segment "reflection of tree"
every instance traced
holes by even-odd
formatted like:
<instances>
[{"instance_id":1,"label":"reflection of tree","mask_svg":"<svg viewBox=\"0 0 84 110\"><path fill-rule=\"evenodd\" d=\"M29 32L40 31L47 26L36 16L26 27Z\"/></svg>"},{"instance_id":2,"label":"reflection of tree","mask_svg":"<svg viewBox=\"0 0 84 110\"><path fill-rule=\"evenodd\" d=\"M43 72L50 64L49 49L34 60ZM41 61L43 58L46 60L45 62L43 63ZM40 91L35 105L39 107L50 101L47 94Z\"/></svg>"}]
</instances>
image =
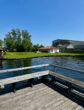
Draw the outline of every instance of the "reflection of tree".
<instances>
[{"instance_id":1,"label":"reflection of tree","mask_svg":"<svg viewBox=\"0 0 84 110\"><path fill-rule=\"evenodd\" d=\"M65 66L67 64L69 56L68 58L63 56L64 57L60 57L60 66Z\"/></svg>"},{"instance_id":2,"label":"reflection of tree","mask_svg":"<svg viewBox=\"0 0 84 110\"><path fill-rule=\"evenodd\" d=\"M31 66L31 59L21 59L23 60L18 60L16 64L16 68L19 67L26 67ZM29 74L31 72L28 70L24 70L15 72L14 73L13 75L16 76L25 74Z\"/></svg>"},{"instance_id":3,"label":"reflection of tree","mask_svg":"<svg viewBox=\"0 0 84 110\"><path fill-rule=\"evenodd\" d=\"M2 68L2 60L0 60L0 68Z\"/></svg>"},{"instance_id":4,"label":"reflection of tree","mask_svg":"<svg viewBox=\"0 0 84 110\"><path fill-rule=\"evenodd\" d=\"M31 60L33 59L22 59L18 60L8 60L4 62L4 65L6 69L9 69L18 68L31 66ZM23 71L25 70L21 71L12 72L9 74L13 74L12 75L12 76L16 76L26 74L30 73L29 72L29 70L27 70ZM10 75L10 76L11 76L11 75Z\"/></svg>"},{"instance_id":5,"label":"reflection of tree","mask_svg":"<svg viewBox=\"0 0 84 110\"><path fill-rule=\"evenodd\" d=\"M84 62L84 57L78 56L74 57L75 62L76 61L79 61Z\"/></svg>"}]
</instances>

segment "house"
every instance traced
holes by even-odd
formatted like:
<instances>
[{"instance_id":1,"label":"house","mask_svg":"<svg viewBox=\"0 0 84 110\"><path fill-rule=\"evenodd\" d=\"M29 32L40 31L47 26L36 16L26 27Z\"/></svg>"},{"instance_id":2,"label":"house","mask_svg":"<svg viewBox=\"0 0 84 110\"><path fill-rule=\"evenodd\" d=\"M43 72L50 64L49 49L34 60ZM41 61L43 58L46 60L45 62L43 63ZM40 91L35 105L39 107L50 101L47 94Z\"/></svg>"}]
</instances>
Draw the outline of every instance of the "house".
<instances>
[{"instance_id":1,"label":"house","mask_svg":"<svg viewBox=\"0 0 84 110\"><path fill-rule=\"evenodd\" d=\"M50 53L59 53L59 49L55 47L41 47L43 48L39 48L39 52L43 52Z\"/></svg>"},{"instance_id":2,"label":"house","mask_svg":"<svg viewBox=\"0 0 84 110\"><path fill-rule=\"evenodd\" d=\"M3 55L3 50L4 49L0 48L0 57L4 56Z\"/></svg>"}]
</instances>

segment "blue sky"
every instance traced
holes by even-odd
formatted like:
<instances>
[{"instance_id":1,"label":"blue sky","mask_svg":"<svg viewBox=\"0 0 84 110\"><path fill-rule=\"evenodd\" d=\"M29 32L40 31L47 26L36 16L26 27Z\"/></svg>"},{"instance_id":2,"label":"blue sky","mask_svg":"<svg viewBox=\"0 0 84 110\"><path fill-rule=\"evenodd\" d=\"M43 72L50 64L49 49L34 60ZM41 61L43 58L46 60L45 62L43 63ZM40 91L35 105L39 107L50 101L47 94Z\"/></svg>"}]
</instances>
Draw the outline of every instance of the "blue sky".
<instances>
[{"instance_id":1,"label":"blue sky","mask_svg":"<svg viewBox=\"0 0 84 110\"><path fill-rule=\"evenodd\" d=\"M13 28L27 29L32 36L32 41L34 44L38 43L47 46L51 45L52 40L59 39L57 38L64 39L81 40L83 41L84 39L84 0L0 0L0 39L4 39L6 33L12 29Z\"/></svg>"}]
</instances>

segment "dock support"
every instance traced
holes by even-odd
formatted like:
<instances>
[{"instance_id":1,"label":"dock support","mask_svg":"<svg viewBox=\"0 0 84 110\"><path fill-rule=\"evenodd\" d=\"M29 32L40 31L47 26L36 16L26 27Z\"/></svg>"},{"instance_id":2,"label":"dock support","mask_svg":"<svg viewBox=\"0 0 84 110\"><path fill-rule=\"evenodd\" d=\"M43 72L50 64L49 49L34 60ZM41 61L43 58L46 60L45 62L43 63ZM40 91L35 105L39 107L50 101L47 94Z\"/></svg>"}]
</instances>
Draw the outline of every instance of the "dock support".
<instances>
[{"instance_id":1,"label":"dock support","mask_svg":"<svg viewBox=\"0 0 84 110\"><path fill-rule=\"evenodd\" d=\"M43 75L41 81L44 83L48 82L46 81L47 77L47 75L44 76ZM47 66L44 67L45 71L47 70Z\"/></svg>"},{"instance_id":2,"label":"dock support","mask_svg":"<svg viewBox=\"0 0 84 110\"><path fill-rule=\"evenodd\" d=\"M69 93L72 89L72 83L66 82L66 84L68 87L67 92Z\"/></svg>"},{"instance_id":3,"label":"dock support","mask_svg":"<svg viewBox=\"0 0 84 110\"><path fill-rule=\"evenodd\" d=\"M33 79L29 79L29 83L30 87L33 87L33 80L35 79L31 78Z\"/></svg>"},{"instance_id":4,"label":"dock support","mask_svg":"<svg viewBox=\"0 0 84 110\"><path fill-rule=\"evenodd\" d=\"M12 92L16 93L14 92L16 92L15 85L16 87L16 83L12 83Z\"/></svg>"},{"instance_id":5,"label":"dock support","mask_svg":"<svg viewBox=\"0 0 84 110\"><path fill-rule=\"evenodd\" d=\"M43 76L42 77L42 82L44 83L48 82L46 81L47 79L47 75Z\"/></svg>"}]
</instances>

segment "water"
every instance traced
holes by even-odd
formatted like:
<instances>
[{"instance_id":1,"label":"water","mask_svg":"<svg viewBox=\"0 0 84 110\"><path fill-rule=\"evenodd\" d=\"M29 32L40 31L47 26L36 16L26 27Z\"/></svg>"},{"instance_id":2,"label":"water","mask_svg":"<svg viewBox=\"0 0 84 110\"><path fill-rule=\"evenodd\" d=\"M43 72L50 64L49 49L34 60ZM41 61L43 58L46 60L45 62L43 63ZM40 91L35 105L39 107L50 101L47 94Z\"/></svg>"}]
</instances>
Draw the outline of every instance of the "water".
<instances>
[{"instance_id":1,"label":"water","mask_svg":"<svg viewBox=\"0 0 84 110\"><path fill-rule=\"evenodd\" d=\"M84 58L82 57L43 57L39 58L26 59L16 60L6 60L0 61L0 70L9 69L17 68L19 67L23 67L35 65L46 64L53 64L62 66L75 69L77 70L81 70L84 71ZM73 78L81 81L84 81L84 74L82 73L75 72L67 70L62 69L60 68L56 68L56 71L60 74L62 74ZM9 77L13 77L18 75L29 74L29 73L43 70L45 68L37 68L39 69L34 69L22 71L15 72L1 73L0 75L0 79L6 78ZM49 69L53 69L52 70L54 69L50 67Z\"/></svg>"}]
</instances>

